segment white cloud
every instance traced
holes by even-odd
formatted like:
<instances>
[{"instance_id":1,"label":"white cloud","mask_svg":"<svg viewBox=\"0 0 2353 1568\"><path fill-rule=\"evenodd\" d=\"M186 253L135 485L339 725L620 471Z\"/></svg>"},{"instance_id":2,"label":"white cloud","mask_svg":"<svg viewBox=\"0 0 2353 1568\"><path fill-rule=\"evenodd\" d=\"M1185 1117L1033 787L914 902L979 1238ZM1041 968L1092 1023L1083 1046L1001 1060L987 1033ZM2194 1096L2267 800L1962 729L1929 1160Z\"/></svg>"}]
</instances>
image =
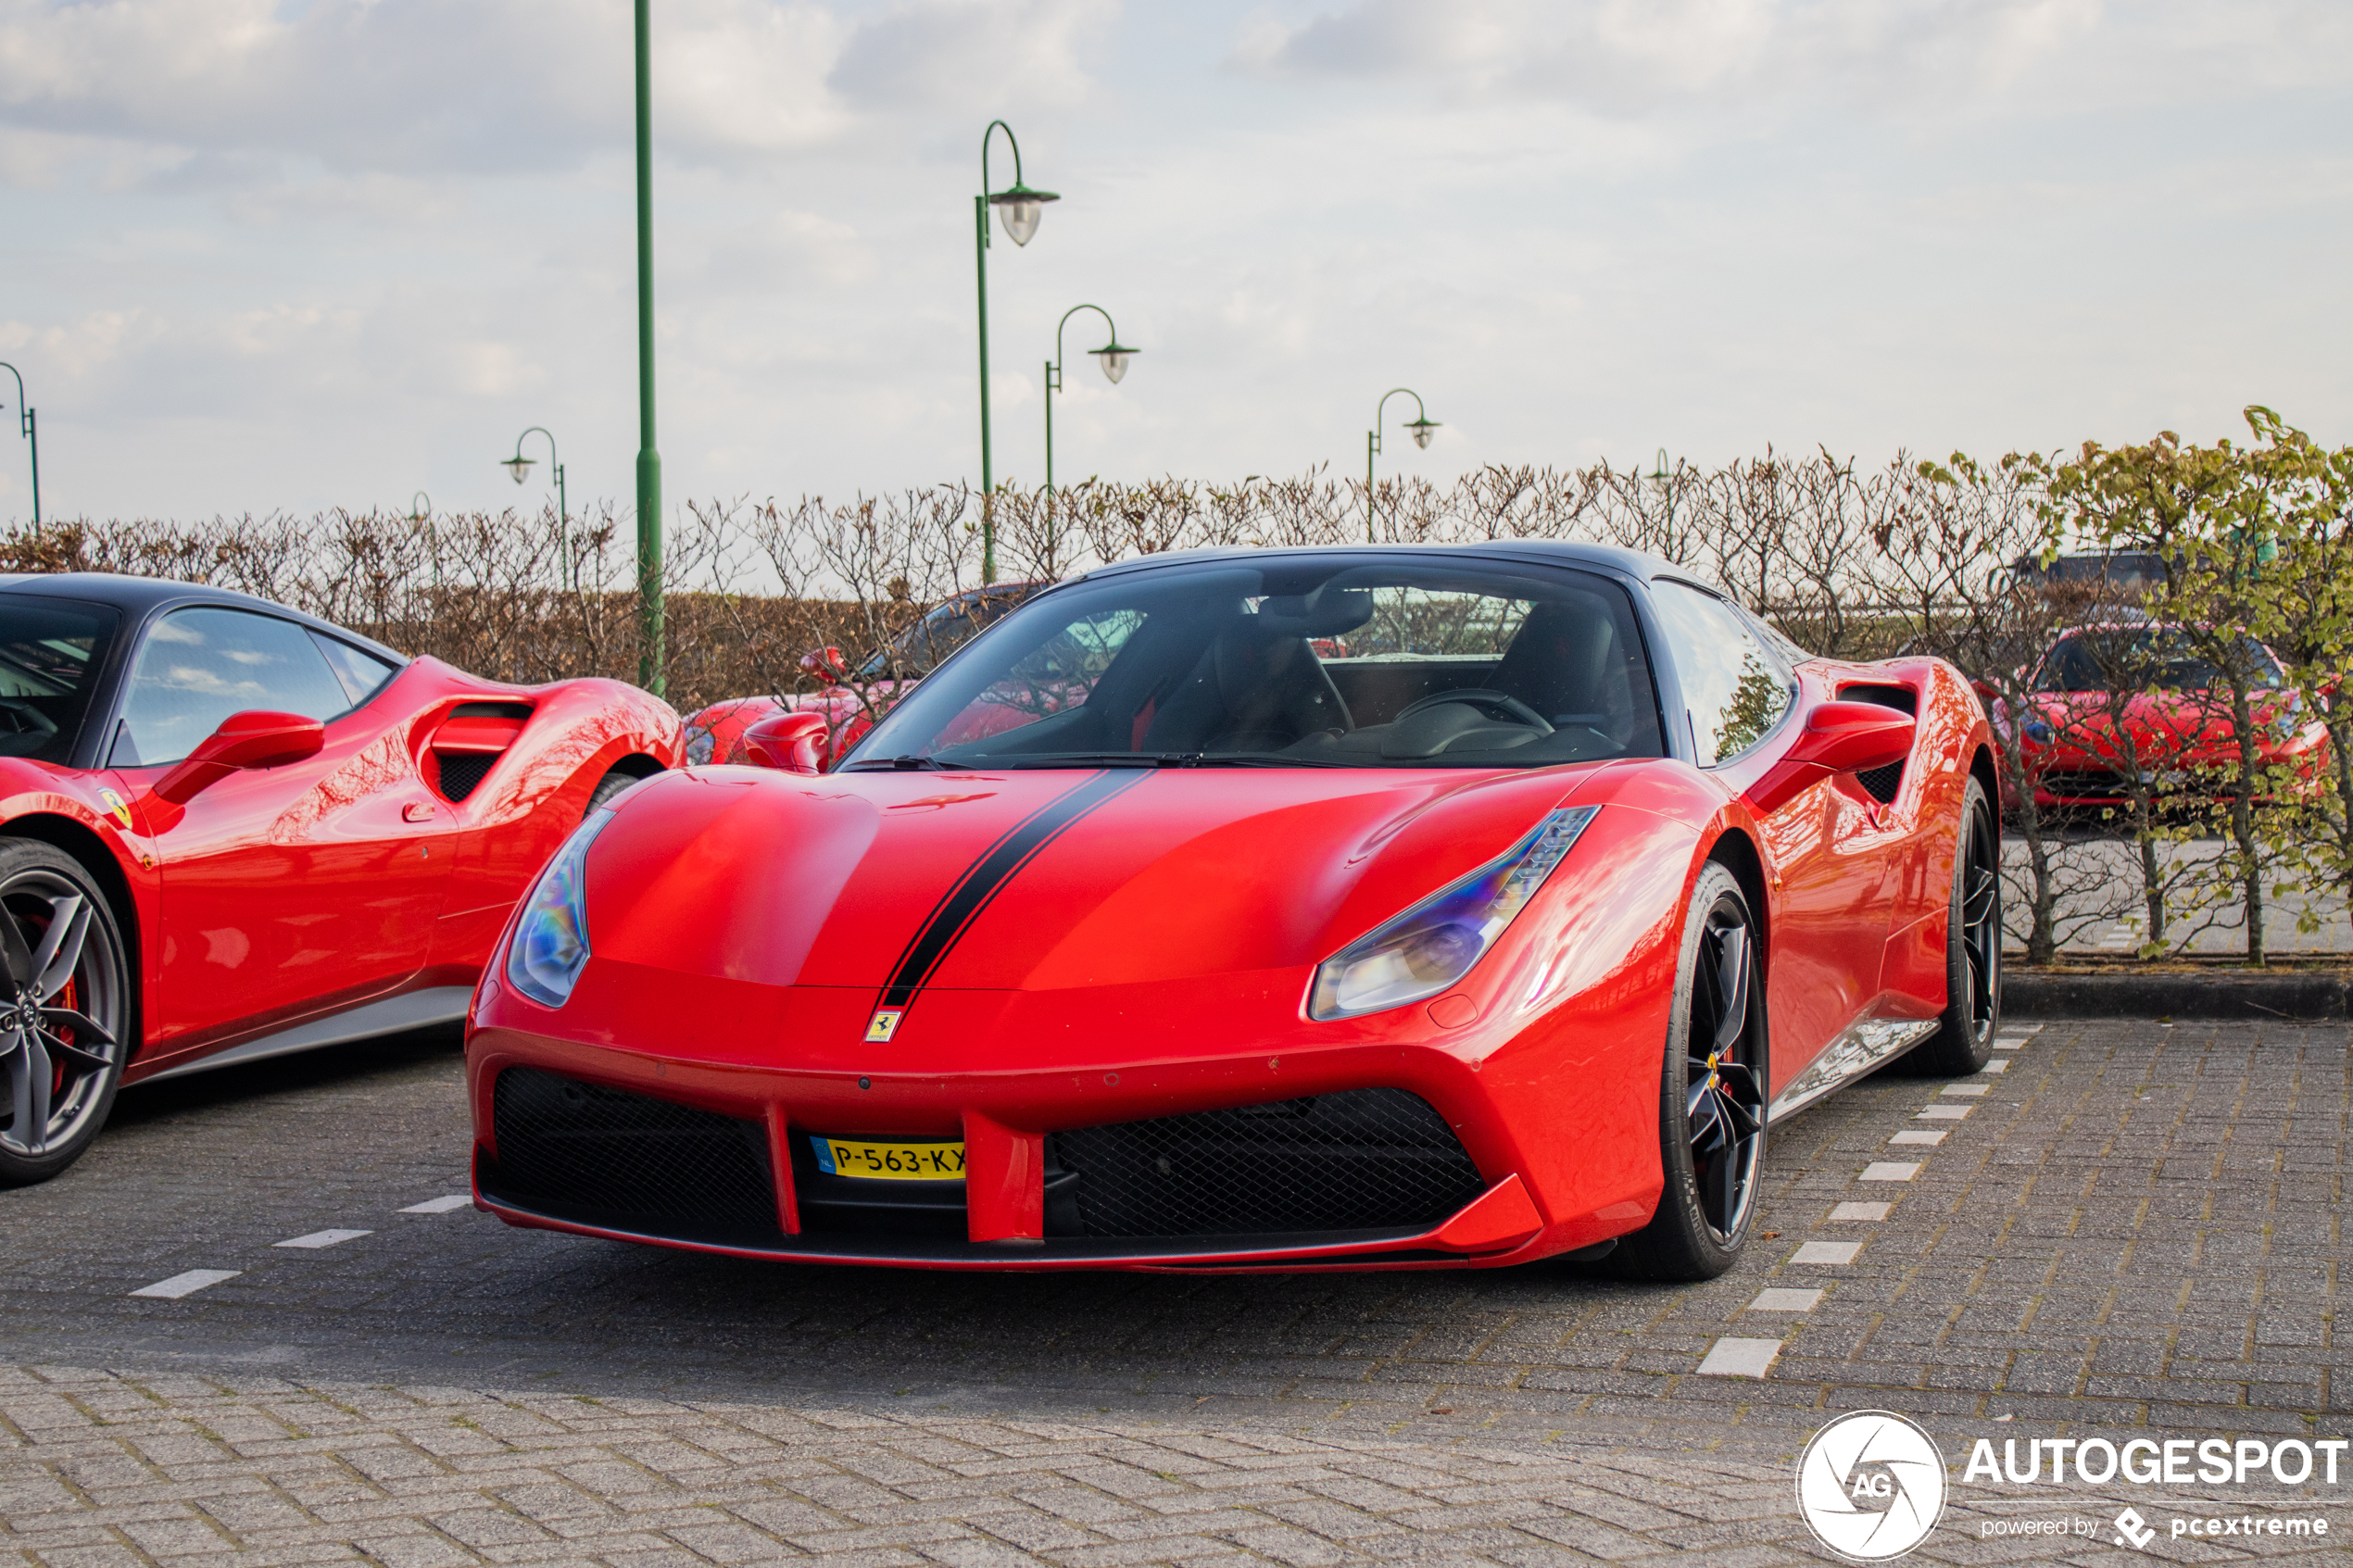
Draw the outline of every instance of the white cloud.
<instances>
[{"instance_id":1,"label":"white cloud","mask_svg":"<svg viewBox=\"0 0 2353 1568\"><path fill-rule=\"evenodd\" d=\"M0 0L0 127L51 142L0 156L0 178L46 179L71 149L60 138L229 155L263 154L314 162L339 172L541 169L576 165L594 149L623 146L631 133L631 9L627 0L321 0L294 8L273 0ZM937 107L995 102L1013 82L1039 101L1077 101L1088 89L1080 49L1109 22L1113 0L907 0L858 22L814 0L664 0L654 11L654 99L664 155L727 159L795 153L878 133L877 114L917 99Z\"/></svg>"},{"instance_id":2,"label":"white cloud","mask_svg":"<svg viewBox=\"0 0 2353 1568\"><path fill-rule=\"evenodd\" d=\"M2101 0L1352 0L1295 25L1264 19L1246 30L1231 58L1241 69L1280 77L1419 82L1451 104L1487 104L1500 97L1562 102L1604 114L1635 117L1689 107L1721 110L1836 102L1911 116L1973 106L1992 96L2054 93L2048 107L2070 111L2107 103L2196 99L2344 77L2353 19L2332 0L2240 0L2224 7L2193 0L2112 6Z\"/></svg>"}]
</instances>

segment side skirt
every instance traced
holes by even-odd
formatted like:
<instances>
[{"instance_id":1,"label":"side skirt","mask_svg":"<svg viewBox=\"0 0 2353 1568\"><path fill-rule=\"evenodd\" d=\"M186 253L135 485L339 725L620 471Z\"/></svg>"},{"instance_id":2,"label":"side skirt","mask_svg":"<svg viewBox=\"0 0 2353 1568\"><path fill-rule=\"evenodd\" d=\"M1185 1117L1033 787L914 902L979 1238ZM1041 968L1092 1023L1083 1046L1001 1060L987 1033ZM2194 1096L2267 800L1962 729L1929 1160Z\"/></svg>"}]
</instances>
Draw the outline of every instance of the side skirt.
<instances>
[{"instance_id":1,"label":"side skirt","mask_svg":"<svg viewBox=\"0 0 2353 1568\"><path fill-rule=\"evenodd\" d=\"M135 1082L143 1085L429 1025L459 1022L465 1017L472 988L444 986L400 994L261 1037L170 1068Z\"/></svg>"},{"instance_id":2,"label":"side skirt","mask_svg":"<svg viewBox=\"0 0 2353 1568\"><path fill-rule=\"evenodd\" d=\"M1768 1113L1768 1125L1812 1104L1839 1087L1888 1063L1935 1034L1941 1025L1937 1021L1877 1021L1858 1022L1838 1035L1773 1101Z\"/></svg>"}]
</instances>

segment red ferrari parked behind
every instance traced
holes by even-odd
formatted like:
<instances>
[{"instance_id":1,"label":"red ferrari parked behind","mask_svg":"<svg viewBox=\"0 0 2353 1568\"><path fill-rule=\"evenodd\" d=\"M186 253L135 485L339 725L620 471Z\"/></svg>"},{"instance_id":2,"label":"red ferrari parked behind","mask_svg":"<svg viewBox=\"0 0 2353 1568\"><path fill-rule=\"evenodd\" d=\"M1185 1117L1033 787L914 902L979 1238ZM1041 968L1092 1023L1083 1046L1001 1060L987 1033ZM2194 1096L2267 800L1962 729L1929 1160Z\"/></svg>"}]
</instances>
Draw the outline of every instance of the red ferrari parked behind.
<instances>
[{"instance_id":1,"label":"red ferrari parked behind","mask_svg":"<svg viewBox=\"0 0 2353 1568\"><path fill-rule=\"evenodd\" d=\"M1494 546L1210 552L1127 562L1046 590L981 633L903 699L830 774L721 765L660 777L588 820L542 874L477 993L468 1047L478 1199L510 1223L759 1257L952 1267L1220 1269L1495 1265L1611 1249L1634 1273L1696 1279L1728 1268L1750 1233L1764 1142L1774 1121L1908 1050L1926 1072L1964 1073L1987 1060L1998 1007L2000 913L1989 732L1975 697L1949 666L1928 658L1855 665L1813 659L1667 564L1601 546ZM1027 716L970 739L975 714Z\"/></svg>"},{"instance_id":2,"label":"red ferrari parked behind","mask_svg":"<svg viewBox=\"0 0 2353 1568\"><path fill-rule=\"evenodd\" d=\"M2222 674L2177 626L2117 622L2071 628L2057 637L2036 669L2019 721L2020 758L2040 808L2113 809L2127 800L2126 768L2144 770L2161 794L2178 794L2238 759L2229 692ZM2251 706L2260 764L2285 767L2306 781L2317 781L2331 758L2327 727L2292 687L2271 651L2250 639L2240 646L2244 679L2261 695ZM2007 727L2012 717L2007 704L1995 703L1991 720ZM2017 808L2017 785L2004 781L2004 809Z\"/></svg>"},{"instance_id":3,"label":"red ferrari parked behind","mask_svg":"<svg viewBox=\"0 0 2353 1568\"><path fill-rule=\"evenodd\" d=\"M487 682L264 601L173 582L81 574L0 577L0 950L15 1001L0 1029L0 1185L43 1180L65 1169L95 1137L120 1085L461 1017L472 987L519 894L585 813L677 759L678 721L670 708L631 686L594 679L529 688Z\"/></svg>"},{"instance_id":4,"label":"red ferrari parked behind","mask_svg":"<svg viewBox=\"0 0 2353 1568\"><path fill-rule=\"evenodd\" d=\"M821 684L818 691L785 696L762 696L727 699L709 705L685 721L686 754L691 763L758 761L762 741L749 732L763 722L793 712L819 715L824 724L787 727L802 755L822 770L852 747L898 697L982 630L1047 584L1024 582L995 584L957 594L936 608L852 671L835 647L816 649L800 659L802 669Z\"/></svg>"}]
</instances>

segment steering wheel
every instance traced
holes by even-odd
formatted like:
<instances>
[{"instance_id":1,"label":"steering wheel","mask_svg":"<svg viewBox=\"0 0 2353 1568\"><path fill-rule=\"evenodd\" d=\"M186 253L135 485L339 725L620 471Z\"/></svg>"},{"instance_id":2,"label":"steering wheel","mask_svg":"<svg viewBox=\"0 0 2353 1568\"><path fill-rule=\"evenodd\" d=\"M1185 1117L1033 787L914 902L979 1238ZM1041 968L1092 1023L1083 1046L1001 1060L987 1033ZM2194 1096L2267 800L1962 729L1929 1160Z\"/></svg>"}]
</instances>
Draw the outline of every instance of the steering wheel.
<instances>
[{"instance_id":1,"label":"steering wheel","mask_svg":"<svg viewBox=\"0 0 2353 1568\"><path fill-rule=\"evenodd\" d=\"M1418 712L1440 705L1457 703L1472 707L1493 717L1535 729L1541 734L1553 734L1554 725L1516 697L1485 688L1460 688L1429 696L1412 703L1397 714L1391 723L1402 722Z\"/></svg>"},{"instance_id":2,"label":"steering wheel","mask_svg":"<svg viewBox=\"0 0 2353 1568\"><path fill-rule=\"evenodd\" d=\"M11 697L0 697L0 733L23 734L54 735L58 727L47 715L26 700Z\"/></svg>"}]
</instances>

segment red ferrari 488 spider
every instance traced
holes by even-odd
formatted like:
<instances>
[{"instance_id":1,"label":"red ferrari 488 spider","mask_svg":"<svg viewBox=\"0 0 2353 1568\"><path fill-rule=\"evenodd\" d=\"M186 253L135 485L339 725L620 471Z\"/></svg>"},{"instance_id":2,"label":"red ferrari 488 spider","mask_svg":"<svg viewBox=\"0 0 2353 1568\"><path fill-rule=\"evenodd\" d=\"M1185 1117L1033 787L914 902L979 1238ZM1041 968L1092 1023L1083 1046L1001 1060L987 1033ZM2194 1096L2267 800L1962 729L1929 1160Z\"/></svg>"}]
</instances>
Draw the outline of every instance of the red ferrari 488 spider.
<instances>
[{"instance_id":1,"label":"red ferrari 488 spider","mask_svg":"<svg viewBox=\"0 0 2353 1568\"><path fill-rule=\"evenodd\" d=\"M1632 1273L1695 1279L1728 1268L1752 1227L1764 1141L1774 1120L1909 1050L1927 1072L1962 1073L1986 1060L1998 1009L2000 919L1990 736L1978 700L1950 667L1928 658L1855 665L1810 659L1730 602L1658 561L1603 547L1501 543L1486 546L1209 552L1124 563L1049 589L1004 617L926 678L831 773L720 765L662 776L584 823L529 894L477 994L468 1045L478 1199L510 1223L760 1257L949 1267L1219 1269L1497 1265L1607 1248Z\"/></svg>"},{"instance_id":2,"label":"red ferrari 488 spider","mask_svg":"<svg viewBox=\"0 0 2353 1568\"><path fill-rule=\"evenodd\" d=\"M103 1123L119 1085L462 1017L470 992L519 895L585 813L678 759L679 721L661 701L614 681L581 680L527 688L482 681L428 658L415 659L275 604L173 582L81 574L0 577L0 953L13 1001L0 1028L0 1185L45 1180L78 1158Z\"/></svg>"}]
</instances>

